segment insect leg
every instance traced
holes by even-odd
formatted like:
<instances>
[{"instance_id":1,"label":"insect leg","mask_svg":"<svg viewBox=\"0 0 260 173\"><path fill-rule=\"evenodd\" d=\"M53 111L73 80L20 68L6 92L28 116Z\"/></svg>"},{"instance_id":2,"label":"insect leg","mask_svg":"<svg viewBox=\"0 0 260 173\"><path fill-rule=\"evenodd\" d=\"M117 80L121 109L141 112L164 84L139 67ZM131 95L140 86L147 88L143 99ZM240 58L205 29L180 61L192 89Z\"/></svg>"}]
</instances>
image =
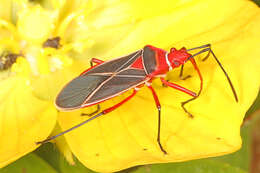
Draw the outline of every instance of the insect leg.
<instances>
[{"instance_id":1,"label":"insect leg","mask_svg":"<svg viewBox=\"0 0 260 173\"><path fill-rule=\"evenodd\" d=\"M199 49L206 48L206 49L210 49L211 48L211 44L207 44L205 45L201 45L203 46L196 47L189 49L186 50L189 51ZM182 76L183 74L184 63L181 67L180 74L179 75L180 79L185 80L186 80L186 79L191 77L191 75L188 75L184 77ZM209 57L210 53L210 51L208 51L208 54L201 60L204 61ZM205 49L203 49L202 52L198 54L200 54L207 51L203 51ZM195 54L193 57L196 56Z\"/></svg>"},{"instance_id":2,"label":"insect leg","mask_svg":"<svg viewBox=\"0 0 260 173\"><path fill-rule=\"evenodd\" d=\"M183 76L184 63L181 67L179 77L181 80L185 80L191 77L191 75L188 75L184 77ZM164 83L162 83L163 88L164 87L167 87L168 85ZM169 82L169 80L165 80L168 82Z\"/></svg>"},{"instance_id":3,"label":"insect leg","mask_svg":"<svg viewBox=\"0 0 260 173\"><path fill-rule=\"evenodd\" d=\"M97 104L97 109L93 112L86 114L87 113L82 113L81 116L91 116L99 112L100 110L100 106L101 105Z\"/></svg>"},{"instance_id":4,"label":"insect leg","mask_svg":"<svg viewBox=\"0 0 260 173\"><path fill-rule=\"evenodd\" d=\"M167 86L171 87L178 90L190 95L194 97L198 96L197 95L196 93L185 88L179 85L169 82L163 78L162 77L160 78L163 84Z\"/></svg>"},{"instance_id":5,"label":"insect leg","mask_svg":"<svg viewBox=\"0 0 260 173\"><path fill-rule=\"evenodd\" d=\"M129 100L134 96L136 95L137 91L138 90L134 89L133 93L120 102L113 106L102 111L104 115L105 114L106 114L114 110Z\"/></svg>"},{"instance_id":6,"label":"insect leg","mask_svg":"<svg viewBox=\"0 0 260 173\"><path fill-rule=\"evenodd\" d=\"M184 77L183 76L184 63L181 67L181 68L180 72L179 77L181 80L185 80L191 77L191 75L188 75Z\"/></svg>"},{"instance_id":7,"label":"insect leg","mask_svg":"<svg viewBox=\"0 0 260 173\"><path fill-rule=\"evenodd\" d=\"M94 58L93 58L90 60L90 64L92 68L93 67L93 63L100 64L101 64L105 61L101 60Z\"/></svg>"},{"instance_id":8,"label":"insect leg","mask_svg":"<svg viewBox=\"0 0 260 173\"><path fill-rule=\"evenodd\" d=\"M153 95L154 101L155 99L156 106L158 110L158 128L157 137L157 141L161 151L165 154L167 154L167 153L161 144L160 137L161 121L161 106L157 95L155 91L152 87L151 84L147 84L147 86L151 91Z\"/></svg>"},{"instance_id":9,"label":"insect leg","mask_svg":"<svg viewBox=\"0 0 260 173\"><path fill-rule=\"evenodd\" d=\"M199 97L199 96L201 93L203 86L203 79L199 69L198 68L198 67L196 63L194 58L191 58L190 60L192 63L199 76L201 82L200 83L200 88L198 94L196 94L196 96L188 100L181 103L181 105L184 111L192 118L193 118L193 115L185 108L185 104L186 104L194 100Z\"/></svg>"},{"instance_id":10,"label":"insect leg","mask_svg":"<svg viewBox=\"0 0 260 173\"><path fill-rule=\"evenodd\" d=\"M71 131L91 121L92 120L93 120L100 116L108 113L112 111L120 106L124 103L131 99L137 92L137 90L134 90L133 93L120 102L113 106L104 110L98 114L82 122L81 123L74 126L54 136L52 136L42 141L36 142L36 144L43 144L49 142L49 141L54 139Z\"/></svg>"}]
</instances>

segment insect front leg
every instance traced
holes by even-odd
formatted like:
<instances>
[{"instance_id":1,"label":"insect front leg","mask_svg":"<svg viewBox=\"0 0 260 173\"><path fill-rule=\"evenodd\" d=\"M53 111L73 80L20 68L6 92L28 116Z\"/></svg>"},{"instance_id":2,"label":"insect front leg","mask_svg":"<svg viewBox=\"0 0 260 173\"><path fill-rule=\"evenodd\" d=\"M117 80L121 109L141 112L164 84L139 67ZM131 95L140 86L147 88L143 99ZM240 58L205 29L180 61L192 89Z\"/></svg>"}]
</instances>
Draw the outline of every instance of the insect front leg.
<instances>
[{"instance_id":1,"label":"insect front leg","mask_svg":"<svg viewBox=\"0 0 260 173\"><path fill-rule=\"evenodd\" d=\"M93 63L100 64L101 64L105 61L95 58L93 58L90 60L90 64L92 68L94 66Z\"/></svg>"},{"instance_id":2,"label":"insect front leg","mask_svg":"<svg viewBox=\"0 0 260 173\"><path fill-rule=\"evenodd\" d=\"M183 76L184 63L181 67L181 68L180 72L179 77L181 80L185 80L191 77L191 75L188 75L184 77Z\"/></svg>"},{"instance_id":3,"label":"insect front leg","mask_svg":"<svg viewBox=\"0 0 260 173\"><path fill-rule=\"evenodd\" d=\"M155 91L152 87L150 83L145 84L147 85L147 86L151 91L153 95L154 100L156 104L156 106L158 110L158 126L157 141L161 151L165 154L167 154L166 150L165 150L161 144L160 137L161 121L161 106L157 95Z\"/></svg>"},{"instance_id":4,"label":"insect front leg","mask_svg":"<svg viewBox=\"0 0 260 173\"><path fill-rule=\"evenodd\" d=\"M197 72L200 78L201 83L200 85L200 89L196 97L190 99L184 102L182 102L182 107L186 113L188 113L190 116L191 114L185 107L186 104L196 99L201 93L203 86L203 79L199 69L197 65L196 64L194 57L205 52L208 52L207 56L204 59L203 57L203 61L207 59L208 58L210 54L212 54L215 60L219 66L222 70L225 75L232 90L235 99L238 103L238 98L236 92L232 83L231 80L220 62L213 52L210 44L207 44L202 46L186 50L188 51L196 49L200 49L203 48L202 50L192 55L188 60L190 60L193 65L193 66Z\"/></svg>"},{"instance_id":5,"label":"insect front leg","mask_svg":"<svg viewBox=\"0 0 260 173\"><path fill-rule=\"evenodd\" d=\"M189 75L183 76L184 63L181 67L179 75L179 77L181 80L185 80L191 77L191 75ZM163 87L166 87L169 86L163 83L162 84ZM168 79L165 81L169 82L171 80Z\"/></svg>"},{"instance_id":6,"label":"insect front leg","mask_svg":"<svg viewBox=\"0 0 260 173\"><path fill-rule=\"evenodd\" d=\"M181 103L181 105L184 111L191 117L193 117L193 116L185 107L186 104L198 98L201 93L203 86L203 79L199 69L198 68L194 59L192 57L190 60L192 63L199 76L201 82L200 83L200 87L199 91L196 95L196 96L188 100Z\"/></svg>"},{"instance_id":7,"label":"insect front leg","mask_svg":"<svg viewBox=\"0 0 260 173\"><path fill-rule=\"evenodd\" d=\"M192 100L193 100L198 97L198 96L199 95L194 92L181 86L167 81L163 78L160 78L163 84L167 86L171 87L178 90L190 95L194 97L188 100L189 101L182 102L182 104L181 105L184 110L189 116L191 118L193 118L193 115L189 112L187 110L184 106L184 105ZM200 95L200 92L199 93Z\"/></svg>"},{"instance_id":8,"label":"insect front leg","mask_svg":"<svg viewBox=\"0 0 260 173\"><path fill-rule=\"evenodd\" d=\"M185 80L191 77L191 75L188 75L184 77L183 76L184 63L181 67L180 73L179 76L181 80ZM205 45L201 45L203 46L196 47L189 49L186 50L188 51L194 50L198 49L207 48L211 49L211 44L207 44ZM201 60L204 61L209 57L210 53L210 51L208 51L207 55Z\"/></svg>"},{"instance_id":9,"label":"insect front leg","mask_svg":"<svg viewBox=\"0 0 260 173\"><path fill-rule=\"evenodd\" d=\"M234 97L237 103L238 101L238 97L235 89L231 81L231 80L223 66L218 59L214 53L211 48L211 46L212 45L209 44L205 45L198 47L186 50L188 51L196 49L199 49L203 48L202 50L194 54L190 57L187 59L190 60L192 59L196 56L205 52L208 52L207 56L201 60L205 61L209 56L211 53L213 56L213 57L223 72L226 77L227 80L230 86L233 93ZM193 63L193 65L197 71L198 73L198 69L196 64L194 65Z\"/></svg>"}]
</instances>

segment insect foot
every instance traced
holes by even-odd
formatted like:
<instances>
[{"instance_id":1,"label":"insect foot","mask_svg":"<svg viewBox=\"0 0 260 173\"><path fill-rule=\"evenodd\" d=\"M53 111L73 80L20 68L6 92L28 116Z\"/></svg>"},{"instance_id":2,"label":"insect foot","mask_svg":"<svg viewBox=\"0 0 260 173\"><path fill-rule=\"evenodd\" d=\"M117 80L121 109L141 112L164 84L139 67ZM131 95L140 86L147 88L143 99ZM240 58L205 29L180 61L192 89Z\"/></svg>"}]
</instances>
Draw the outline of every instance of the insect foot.
<instances>
[{"instance_id":1,"label":"insect foot","mask_svg":"<svg viewBox=\"0 0 260 173\"><path fill-rule=\"evenodd\" d=\"M191 75L188 75L184 77L182 76L180 76L181 81L182 80L185 80L192 77Z\"/></svg>"},{"instance_id":2,"label":"insect foot","mask_svg":"<svg viewBox=\"0 0 260 173\"><path fill-rule=\"evenodd\" d=\"M194 116L183 106L188 102L182 102L181 105L183 109L188 115L190 118L194 118Z\"/></svg>"}]
</instances>

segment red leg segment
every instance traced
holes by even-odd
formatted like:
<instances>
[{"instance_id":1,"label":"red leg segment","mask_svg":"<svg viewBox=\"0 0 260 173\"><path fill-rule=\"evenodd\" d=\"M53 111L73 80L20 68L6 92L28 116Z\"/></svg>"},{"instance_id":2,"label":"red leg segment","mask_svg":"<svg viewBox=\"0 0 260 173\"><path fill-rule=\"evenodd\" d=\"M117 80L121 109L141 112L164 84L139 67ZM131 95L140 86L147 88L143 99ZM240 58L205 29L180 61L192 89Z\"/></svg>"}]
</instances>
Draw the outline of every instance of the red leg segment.
<instances>
[{"instance_id":1,"label":"red leg segment","mask_svg":"<svg viewBox=\"0 0 260 173\"><path fill-rule=\"evenodd\" d=\"M114 110L129 100L134 96L135 96L135 95L137 92L137 90L134 90L132 94L120 102L113 106L102 111L103 114L106 114Z\"/></svg>"},{"instance_id":2,"label":"red leg segment","mask_svg":"<svg viewBox=\"0 0 260 173\"><path fill-rule=\"evenodd\" d=\"M219 66L222 70L225 75L232 90L234 97L237 103L238 101L238 97L234 87L231 81L231 80L228 75L224 68L214 53L211 48L211 46L212 45L209 44L205 45L198 47L186 50L188 51L196 49L205 48L200 51L194 54L190 57L189 56L188 60L192 59L196 56L204 52L208 52L207 56L201 60L205 61L209 56L211 52L211 54L212 54L215 60ZM195 67L196 70L199 71L196 69L199 69ZM193 65L195 64L192 61ZM196 64L195 65L196 67Z\"/></svg>"},{"instance_id":3,"label":"red leg segment","mask_svg":"<svg viewBox=\"0 0 260 173\"><path fill-rule=\"evenodd\" d=\"M197 95L196 93L185 88L176 84L169 82L163 78L161 76L160 80L161 78L162 83L168 86L183 92L190 95L194 97L198 96Z\"/></svg>"},{"instance_id":4,"label":"red leg segment","mask_svg":"<svg viewBox=\"0 0 260 173\"><path fill-rule=\"evenodd\" d=\"M195 61L195 59L191 58L190 60L198 74L201 82L200 85L200 89L197 95L197 98L199 96L202 90L203 86L203 79L200 71Z\"/></svg>"},{"instance_id":5,"label":"red leg segment","mask_svg":"<svg viewBox=\"0 0 260 173\"><path fill-rule=\"evenodd\" d=\"M157 141L161 151L165 154L167 154L167 153L163 147L162 146L160 140L160 131L161 127L160 129L161 125L161 106L157 95L155 91L152 87L151 85L147 85L147 86L151 91L153 95L154 100L156 104L156 106L158 110L158 126Z\"/></svg>"}]
</instances>

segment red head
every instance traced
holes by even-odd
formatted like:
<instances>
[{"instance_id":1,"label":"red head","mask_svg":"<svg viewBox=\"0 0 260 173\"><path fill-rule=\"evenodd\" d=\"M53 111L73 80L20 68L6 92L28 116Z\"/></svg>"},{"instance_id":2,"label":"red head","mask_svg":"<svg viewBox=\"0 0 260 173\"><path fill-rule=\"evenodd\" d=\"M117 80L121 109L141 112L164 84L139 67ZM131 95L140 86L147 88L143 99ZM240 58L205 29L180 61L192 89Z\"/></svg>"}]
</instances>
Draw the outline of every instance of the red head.
<instances>
[{"instance_id":1,"label":"red head","mask_svg":"<svg viewBox=\"0 0 260 173\"><path fill-rule=\"evenodd\" d=\"M192 56L192 55L187 52L186 47L185 49L184 47L179 50L178 50L175 48L171 48L170 52L168 54L168 60L172 68L177 67L178 67L183 64L188 60L188 58Z\"/></svg>"}]
</instances>

